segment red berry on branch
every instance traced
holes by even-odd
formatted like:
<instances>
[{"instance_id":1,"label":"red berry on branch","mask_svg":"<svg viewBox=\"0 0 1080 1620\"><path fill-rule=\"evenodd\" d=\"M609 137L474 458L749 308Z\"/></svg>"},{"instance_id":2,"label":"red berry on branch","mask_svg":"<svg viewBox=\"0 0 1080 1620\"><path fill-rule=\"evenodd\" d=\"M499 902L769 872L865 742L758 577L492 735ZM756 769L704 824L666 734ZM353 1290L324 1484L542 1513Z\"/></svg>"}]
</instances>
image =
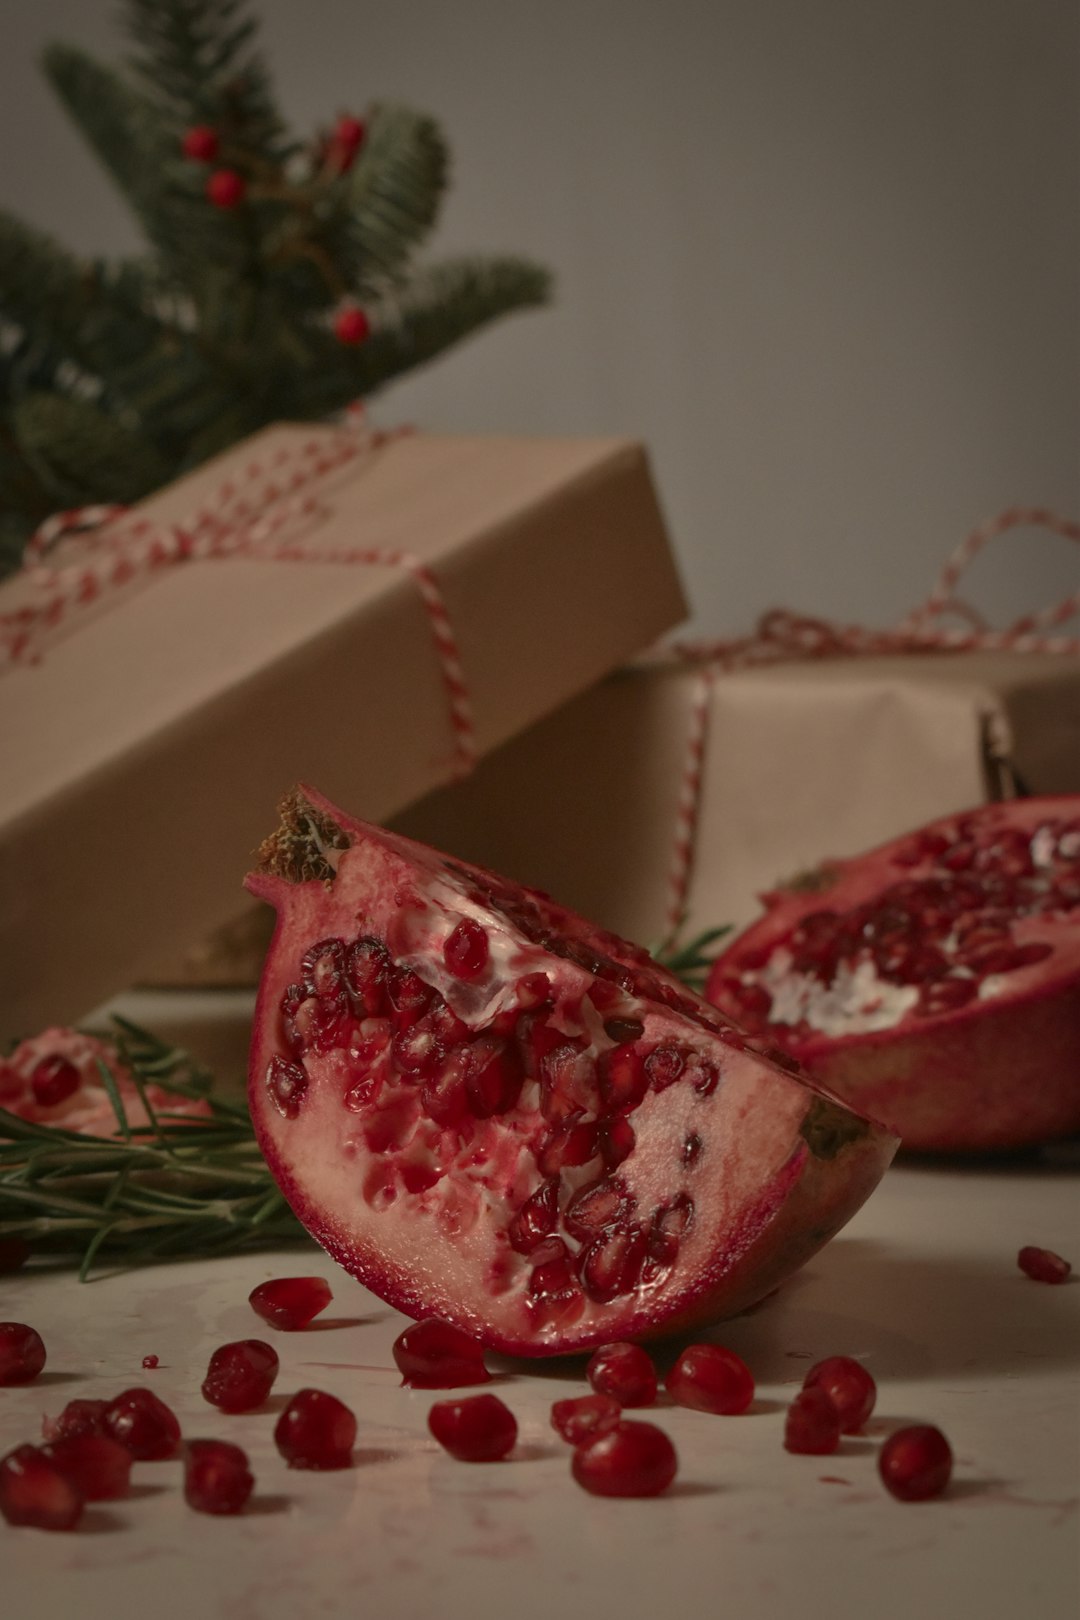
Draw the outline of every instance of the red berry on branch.
<instances>
[{"instance_id":1,"label":"red berry on branch","mask_svg":"<svg viewBox=\"0 0 1080 1620\"><path fill-rule=\"evenodd\" d=\"M219 139L217 131L209 125L196 125L188 129L184 134L182 140L182 150L184 155L193 161L209 163L216 158L219 148Z\"/></svg>"},{"instance_id":2,"label":"red berry on branch","mask_svg":"<svg viewBox=\"0 0 1080 1620\"><path fill-rule=\"evenodd\" d=\"M241 174L231 169L220 169L213 172L207 180L205 191L206 197L212 205L223 210L230 210L236 207L243 201L247 191L247 182Z\"/></svg>"},{"instance_id":3,"label":"red berry on branch","mask_svg":"<svg viewBox=\"0 0 1080 1620\"><path fill-rule=\"evenodd\" d=\"M334 139L340 147L351 154L356 152L362 144L366 133L365 121L350 115L341 115L338 120L334 132Z\"/></svg>"},{"instance_id":4,"label":"red berry on branch","mask_svg":"<svg viewBox=\"0 0 1080 1620\"><path fill-rule=\"evenodd\" d=\"M358 345L364 342L370 332L370 322L364 311L357 307L351 306L343 309L338 313L334 321L334 333L340 343L347 345Z\"/></svg>"}]
</instances>

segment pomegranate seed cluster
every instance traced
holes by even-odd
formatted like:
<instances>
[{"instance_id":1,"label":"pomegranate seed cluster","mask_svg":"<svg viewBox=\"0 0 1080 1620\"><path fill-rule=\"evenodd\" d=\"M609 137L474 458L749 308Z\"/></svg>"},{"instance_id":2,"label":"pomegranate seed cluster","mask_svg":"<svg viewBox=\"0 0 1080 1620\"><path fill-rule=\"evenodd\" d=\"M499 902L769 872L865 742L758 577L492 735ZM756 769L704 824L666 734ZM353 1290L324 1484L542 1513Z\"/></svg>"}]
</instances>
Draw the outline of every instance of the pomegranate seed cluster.
<instances>
[{"instance_id":1,"label":"pomegranate seed cluster","mask_svg":"<svg viewBox=\"0 0 1080 1620\"><path fill-rule=\"evenodd\" d=\"M888 1028L908 1014L926 1018L956 1010L995 992L999 978L1048 959L1055 949L1051 938L1016 937L1017 924L1052 923L1080 909L1080 822L1046 819L1031 832L1015 827L986 827L973 817L959 817L953 824L924 829L892 849L897 878L860 906L842 912L825 906L804 915L786 938L773 944L765 961L747 960L723 980L723 988L747 1029L760 1030L768 1024L805 1029Z\"/></svg>"},{"instance_id":2,"label":"pomegranate seed cluster","mask_svg":"<svg viewBox=\"0 0 1080 1620\"><path fill-rule=\"evenodd\" d=\"M533 1326L572 1324L591 1303L603 1305L662 1283L671 1273L696 1212L692 1180L709 1159L704 1136L688 1127L671 1165L672 1195L644 1209L620 1169L636 1149L633 1112L651 1095L679 1083L695 1098L707 1099L721 1081L715 1039L743 1049L746 1039L663 978L639 948L601 933L582 940L547 925L540 902L495 880L482 892L468 873L469 898L510 923L526 940L594 975L594 983L569 1007L546 971L508 973L505 945L472 915L459 918L428 952L423 975L373 934L323 938L302 951L278 1003L278 1049L267 1062L263 1081L272 1106L285 1121L300 1119L317 1067L322 1086L330 1075L363 1153L361 1196L377 1213L411 1200L454 1231L481 1211L481 1198L470 1170L492 1148L487 1123L513 1116L515 1163L508 1171L507 1212L497 1234L499 1289L520 1288ZM643 998L687 1015L707 1033L712 1057L682 1041L645 1038ZM597 942L619 950L620 960L604 955Z\"/></svg>"}]
</instances>

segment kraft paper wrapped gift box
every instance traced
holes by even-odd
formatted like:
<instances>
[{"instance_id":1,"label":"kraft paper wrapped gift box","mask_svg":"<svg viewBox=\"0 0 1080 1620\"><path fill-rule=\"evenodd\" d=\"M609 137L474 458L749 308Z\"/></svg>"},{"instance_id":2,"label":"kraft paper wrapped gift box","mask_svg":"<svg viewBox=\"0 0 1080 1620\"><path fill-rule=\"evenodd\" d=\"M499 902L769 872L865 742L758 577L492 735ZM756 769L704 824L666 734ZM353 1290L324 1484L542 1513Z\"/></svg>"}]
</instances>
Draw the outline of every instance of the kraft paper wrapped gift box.
<instances>
[{"instance_id":1,"label":"kraft paper wrapped gift box","mask_svg":"<svg viewBox=\"0 0 1080 1620\"><path fill-rule=\"evenodd\" d=\"M684 936L721 924L743 925L759 913L758 894L829 856L852 854L935 817L1021 790L1033 793L1080 792L1080 657L1017 653L962 653L831 659L722 673L674 662L644 661L609 678L489 756L472 779L427 796L394 820L398 829L543 888L614 930L649 945L667 936L685 905ZM687 840L693 739L696 721L703 722L696 832Z\"/></svg>"},{"instance_id":2,"label":"kraft paper wrapped gift box","mask_svg":"<svg viewBox=\"0 0 1080 1620\"><path fill-rule=\"evenodd\" d=\"M632 441L400 435L333 469L346 430L281 426L268 430L164 490L104 534L139 521L134 550L187 533L222 555L157 566L130 584L111 585L89 609L68 610L37 662L16 661L0 672L0 1040L76 1018L236 915L246 901L239 885L282 795L297 779L311 781L354 812L380 821L454 775L468 744L481 756L591 684L684 617L684 604L644 452ZM0 587L0 624L7 629L34 583L24 574ZM458 691L444 642L448 626L461 659ZM356 547L377 548L382 561L356 561ZM445 616L420 591L433 580ZM462 724L463 700L472 705L473 737ZM403 552L415 560L405 568L385 554ZM85 550L70 565L86 570Z\"/></svg>"}]
</instances>

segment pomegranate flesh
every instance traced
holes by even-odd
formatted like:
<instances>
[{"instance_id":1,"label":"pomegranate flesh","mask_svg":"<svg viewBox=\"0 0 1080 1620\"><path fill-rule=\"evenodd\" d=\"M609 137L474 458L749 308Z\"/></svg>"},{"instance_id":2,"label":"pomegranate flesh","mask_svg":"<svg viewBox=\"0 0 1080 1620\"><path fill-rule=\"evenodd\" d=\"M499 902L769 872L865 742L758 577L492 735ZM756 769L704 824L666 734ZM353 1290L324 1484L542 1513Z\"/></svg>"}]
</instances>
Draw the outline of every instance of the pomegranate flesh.
<instances>
[{"instance_id":1,"label":"pomegranate flesh","mask_svg":"<svg viewBox=\"0 0 1080 1620\"><path fill-rule=\"evenodd\" d=\"M708 995L721 1010L785 1052L821 1082L901 1135L904 1147L924 1151L989 1151L1033 1145L1080 1130L1080 795L997 803L942 819L851 860L833 862L785 891L766 896L767 914L732 942L714 964Z\"/></svg>"},{"instance_id":2,"label":"pomegranate flesh","mask_svg":"<svg viewBox=\"0 0 1080 1620\"><path fill-rule=\"evenodd\" d=\"M345 815L308 789L282 805L283 825L264 845L248 887L280 913L260 987L250 1065L250 1102L260 1147L294 1211L329 1253L373 1291L411 1317L441 1317L487 1347L525 1356L562 1354L620 1340L640 1340L741 1311L775 1288L843 1225L875 1187L896 1149L892 1136L771 1058L641 950L597 929L544 896Z\"/></svg>"}]
</instances>

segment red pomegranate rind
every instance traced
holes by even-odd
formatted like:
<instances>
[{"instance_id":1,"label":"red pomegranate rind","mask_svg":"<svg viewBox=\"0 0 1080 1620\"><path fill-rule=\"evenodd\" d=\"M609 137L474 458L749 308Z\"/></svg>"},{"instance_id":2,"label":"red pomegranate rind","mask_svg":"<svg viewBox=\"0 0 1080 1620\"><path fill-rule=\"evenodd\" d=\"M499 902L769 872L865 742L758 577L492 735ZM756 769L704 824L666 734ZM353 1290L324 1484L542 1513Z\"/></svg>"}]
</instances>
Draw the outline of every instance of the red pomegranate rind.
<instances>
[{"instance_id":1,"label":"red pomegranate rind","mask_svg":"<svg viewBox=\"0 0 1080 1620\"><path fill-rule=\"evenodd\" d=\"M1080 1130L1080 795L1023 799L950 816L848 861L829 862L814 883L767 895L767 914L730 943L711 971L707 994L720 1009L780 1048L853 1106L883 1121L901 1136L905 1147L924 1151L986 1151L1035 1144Z\"/></svg>"},{"instance_id":2,"label":"red pomegranate rind","mask_svg":"<svg viewBox=\"0 0 1080 1620\"><path fill-rule=\"evenodd\" d=\"M616 1340L650 1338L740 1311L771 1291L842 1226L874 1188L896 1148L891 1136L756 1051L746 1037L641 952L538 895L403 838L352 820L307 789L284 806L285 829L264 845L264 866L247 887L278 908L278 923L260 988L251 1055L250 1100L259 1145L294 1211L328 1252L373 1291L412 1317L439 1316L491 1348L526 1356L561 1354ZM327 999L303 968L305 952L340 940L345 962L366 963L332 1030L306 1004ZM484 929L489 951L480 976L466 979L446 965L445 945L465 918ZM283 1061L301 1071L283 1090L278 1080Z\"/></svg>"}]
</instances>

